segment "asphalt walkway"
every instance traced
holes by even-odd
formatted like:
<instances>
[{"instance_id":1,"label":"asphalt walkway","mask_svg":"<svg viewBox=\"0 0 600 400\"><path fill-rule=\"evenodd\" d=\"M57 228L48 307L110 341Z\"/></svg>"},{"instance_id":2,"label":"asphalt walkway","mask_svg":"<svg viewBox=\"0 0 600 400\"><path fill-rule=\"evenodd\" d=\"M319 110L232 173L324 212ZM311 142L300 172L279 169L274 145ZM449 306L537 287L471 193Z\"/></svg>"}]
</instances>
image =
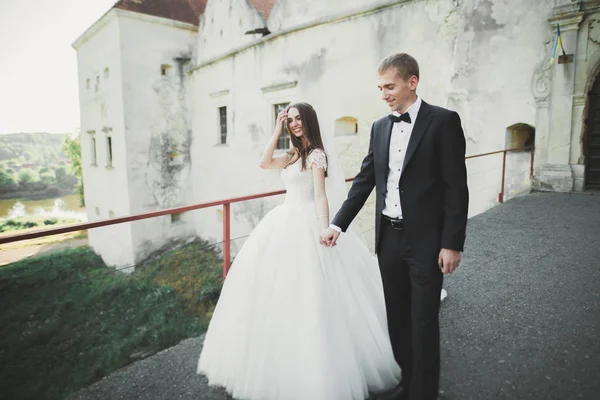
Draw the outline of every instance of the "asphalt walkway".
<instances>
[{"instance_id":1,"label":"asphalt walkway","mask_svg":"<svg viewBox=\"0 0 600 400\"><path fill-rule=\"evenodd\" d=\"M441 309L442 349L442 373L440 389L445 399L458 400L515 399L565 400L570 399L600 399L600 194L576 194L534 193L513 199L469 220L466 248L460 268L445 280L444 286L449 294ZM222 390L208 387L204 378L195 374L197 360L201 349L201 338L193 338L130 366L71 396L69 400L123 399L130 400L232 400Z\"/></svg>"}]
</instances>

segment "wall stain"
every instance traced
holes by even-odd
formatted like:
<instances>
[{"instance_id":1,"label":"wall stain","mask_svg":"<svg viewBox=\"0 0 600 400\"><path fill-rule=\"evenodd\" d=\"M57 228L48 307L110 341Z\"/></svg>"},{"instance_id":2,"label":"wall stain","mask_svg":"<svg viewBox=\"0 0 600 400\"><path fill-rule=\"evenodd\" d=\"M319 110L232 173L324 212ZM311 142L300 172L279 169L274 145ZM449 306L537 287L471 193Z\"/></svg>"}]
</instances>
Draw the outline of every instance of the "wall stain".
<instances>
[{"instance_id":1,"label":"wall stain","mask_svg":"<svg viewBox=\"0 0 600 400\"><path fill-rule=\"evenodd\" d=\"M150 142L146 167L145 177L154 201L162 208L174 207L181 204L187 189L191 159L190 151L192 134L188 119L188 111L186 103L185 71L184 67L189 57L182 56L175 58L179 68L177 76L161 76L154 84L152 88L157 98L158 108L153 110Z\"/></svg>"},{"instance_id":2,"label":"wall stain","mask_svg":"<svg viewBox=\"0 0 600 400\"><path fill-rule=\"evenodd\" d=\"M474 9L467 19L468 23L466 24L465 29L472 28L476 32L494 31L505 27L505 24L500 24L492 17L493 11L493 4L491 0L481 0L479 4Z\"/></svg>"}]
</instances>

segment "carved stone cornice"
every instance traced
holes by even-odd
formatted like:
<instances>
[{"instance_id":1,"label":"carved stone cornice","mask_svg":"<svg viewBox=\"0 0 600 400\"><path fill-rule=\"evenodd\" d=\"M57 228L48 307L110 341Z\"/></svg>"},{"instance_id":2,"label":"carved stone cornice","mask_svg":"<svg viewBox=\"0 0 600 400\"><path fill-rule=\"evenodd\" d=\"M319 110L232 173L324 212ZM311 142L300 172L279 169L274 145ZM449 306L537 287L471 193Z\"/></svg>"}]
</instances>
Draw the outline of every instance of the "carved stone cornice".
<instances>
[{"instance_id":1,"label":"carved stone cornice","mask_svg":"<svg viewBox=\"0 0 600 400\"><path fill-rule=\"evenodd\" d=\"M587 14L588 14L600 11L600 0L586 0L582 2L582 6L581 11L583 11Z\"/></svg>"},{"instance_id":2,"label":"carved stone cornice","mask_svg":"<svg viewBox=\"0 0 600 400\"><path fill-rule=\"evenodd\" d=\"M549 108L551 103L549 99L536 99L536 107L540 109L545 108Z\"/></svg>"},{"instance_id":3,"label":"carved stone cornice","mask_svg":"<svg viewBox=\"0 0 600 400\"><path fill-rule=\"evenodd\" d=\"M585 95L581 94L578 94L573 96L573 105L576 106L585 106L586 100L586 99Z\"/></svg>"},{"instance_id":4,"label":"carved stone cornice","mask_svg":"<svg viewBox=\"0 0 600 400\"><path fill-rule=\"evenodd\" d=\"M262 87L261 86L261 90L264 94L265 93L282 90L296 87L298 82L299 81L293 80L295 81L283 82L277 83Z\"/></svg>"},{"instance_id":5,"label":"carved stone cornice","mask_svg":"<svg viewBox=\"0 0 600 400\"><path fill-rule=\"evenodd\" d=\"M229 95L230 91L229 89L223 89L225 90L221 90L210 93L209 96L211 98L217 98Z\"/></svg>"},{"instance_id":6,"label":"carved stone cornice","mask_svg":"<svg viewBox=\"0 0 600 400\"><path fill-rule=\"evenodd\" d=\"M569 31L577 31L584 17L585 13L581 12L572 13L562 14L555 15L548 19L548 21L554 28L558 22L560 26L561 33Z\"/></svg>"},{"instance_id":7,"label":"carved stone cornice","mask_svg":"<svg viewBox=\"0 0 600 400\"><path fill-rule=\"evenodd\" d=\"M585 0L570 0L570 2L566 4L562 4L554 7L553 12L556 15L572 14L578 12L583 11ZM563 0L564 3L568 0Z\"/></svg>"}]
</instances>

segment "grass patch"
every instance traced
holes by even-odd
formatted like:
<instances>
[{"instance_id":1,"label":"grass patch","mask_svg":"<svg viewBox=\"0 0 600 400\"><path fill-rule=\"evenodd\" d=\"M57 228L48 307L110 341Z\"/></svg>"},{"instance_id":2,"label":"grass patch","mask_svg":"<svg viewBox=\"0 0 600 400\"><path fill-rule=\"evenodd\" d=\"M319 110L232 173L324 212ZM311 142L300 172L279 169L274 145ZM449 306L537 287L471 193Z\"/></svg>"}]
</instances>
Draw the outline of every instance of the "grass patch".
<instances>
[{"instance_id":1,"label":"grass patch","mask_svg":"<svg viewBox=\"0 0 600 400\"><path fill-rule=\"evenodd\" d=\"M0 218L0 237L7 236L58 227L64 225L68 225L82 222L78 220L57 218L39 217L16 217L18 218L4 219ZM87 239L87 231L77 231L73 232L48 236L0 245L0 250L9 250L33 246L53 244L76 239Z\"/></svg>"},{"instance_id":2,"label":"grass patch","mask_svg":"<svg viewBox=\"0 0 600 400\"><path fill-rule=\"evenodd\" d=\"M185 302L187 310L195 315L210 316L217 301L222 287L222 261L205 241L198 241L175 249L170 250L138 266L137 276L142 279L153 282L156 286L167 286L173 289Z\"/></svg>"},{"instance_id":3,"label":"grass patch","mask_svg":"<svg viewBox=\"0 0 600 400\"><path fill-rule=\"evenodd\" d=\"M82 222L77 220L59 218L37 217L16 217L18 218L0 219L0 233L20 231L29 231L33 228L41 229L50 227L54 225L62 225Z\"/></svg>"},{"instance_id":4,"label":"grass patch","mask_svg":"<svg viewBox=\"0 0 600 400\"><path fill-rule=\"evenodd\" d=\"M3 339L0 345L0 391L8 399L61 399L140 358L176 344L184 338L197 336L205 331L208 319L220 291L221 279L220 259L202 242L195 242L167 252L144 264L133 274L115 273L114 269L106 267L100 258L87 248L72 249L22 261L0 268L0 333Z\"/></svg>"}]
</instances>

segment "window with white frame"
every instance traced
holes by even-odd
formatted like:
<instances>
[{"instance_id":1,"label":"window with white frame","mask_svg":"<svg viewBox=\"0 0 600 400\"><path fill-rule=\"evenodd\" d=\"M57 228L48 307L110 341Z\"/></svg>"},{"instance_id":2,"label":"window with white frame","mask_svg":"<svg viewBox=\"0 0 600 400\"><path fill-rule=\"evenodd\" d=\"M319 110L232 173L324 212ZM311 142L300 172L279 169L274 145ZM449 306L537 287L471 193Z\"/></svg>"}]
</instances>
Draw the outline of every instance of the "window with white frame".
<instances>
[{"instance_id":1,"label":"window with white frame","mask_svg":"<svg viewBox=\"0 0 600 400\"><path fill-rule=\"evenodd\" d=\"M267 105L265 115L266 118L265 123L266 130L274 131L278 113L295 101L297 81L288 81L286 82L274 82L261 88L266 105ZM276 148L280 151L287 150L291 147L291 142L289 134L285 128L284 131L278 140Z\"/></svg>"}]
</instances>

